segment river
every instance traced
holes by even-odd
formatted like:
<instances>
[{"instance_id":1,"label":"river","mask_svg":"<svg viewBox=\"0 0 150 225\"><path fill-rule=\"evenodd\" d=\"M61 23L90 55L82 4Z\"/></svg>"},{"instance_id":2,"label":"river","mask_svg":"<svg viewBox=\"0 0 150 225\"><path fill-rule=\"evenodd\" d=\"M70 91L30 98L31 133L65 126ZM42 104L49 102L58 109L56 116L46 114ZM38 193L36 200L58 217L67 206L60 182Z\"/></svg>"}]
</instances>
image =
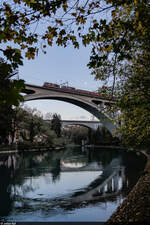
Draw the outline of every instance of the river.
<instances>
[{"instance_id":1,"label":"river","mask_svg":"<svg viewBox=\"0 0 150 225\"><path fill-rule=\"evenodd\" d=\"M86 148L88 149L74 148L70 147L60 151L35 152L5 155L7 154L0 155L0 198L1 202L0 207L0 221L7 222L17 222L36 221L40 222L61 221L103 221L103 222L107 220L127 195L137 181L145 165L145 159L143 155L139 153L128 152L122 151L98 148Z\"/></svg>"}]
</instances>

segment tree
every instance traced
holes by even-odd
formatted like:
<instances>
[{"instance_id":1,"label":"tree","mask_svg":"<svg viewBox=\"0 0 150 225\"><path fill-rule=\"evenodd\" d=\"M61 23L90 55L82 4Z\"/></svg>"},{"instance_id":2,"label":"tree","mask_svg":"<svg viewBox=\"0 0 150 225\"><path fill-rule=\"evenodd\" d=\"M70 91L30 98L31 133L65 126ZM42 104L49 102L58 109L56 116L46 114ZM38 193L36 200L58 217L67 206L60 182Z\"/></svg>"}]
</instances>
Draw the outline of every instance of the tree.
<instances>
[{"instance_id":1,"label":"tree","mask_svg":"<svg viewBox=\"0 0 150 225\"><path fill-rule=\"evenodd\" d=\"M57 136L57 137L61 137L61 116L55 113L54 113L52 117L51 124L51 129L54 130Z\"/></svg>"},{"instance_id":2,"label":"tree","mask_svg":"<svg viewBox=\"0 0 150 225\"><path fill-rule=\"evenodd\" d=\"M44 138L45 137L43 141L45 145L46 144L47 144L51 146L55 144L55 140L57 140L57 137L55 131L51 130L49 124L44 121L43 120L43 124L41 128L42 134L44 134Z\"/></svg>"},{"instance_id":3,"label":"tree","mask_svg":"<svg viewBox=\"0 0 150 225\"><path fill-rule=\"evenodd\" d=\"M142 85L143 76L141 72L138 76L138 71L133 69L136 63L139 67L146 64L149 59L150 45L150 4L149 0L105 0L101 1L93 0L78 0L74 1L60 0L59 1L53 0L11 0L8 4L8 1L4 0L0 10L1 15L0 28L0 44L9 41L8 46L2 45L0 50L10 63L13 68L16 68L23 63L23 54L29 59L33 59L39 50L38 40L41 44L41 48L44 53L47 45L51 46L55 42L58 46L60 45L65 47L71 42L75 48L79 48L80 38L85 46L90 45L92 48L90 60L88 65L95 77L95 79L99 79L103 81L105 86L111 86L111 96L115 93L122 103L125 96L122 91L128 86L128 81L134 83L138 80ZM40 30L38 30L38 24L44 20L46 25ZM119 108L125 113L125 108L128 111L124 104L118 104ZM131 107L130 100L127 105ZM145 61L140 61L142 56ZM147 98L147 94L142 97ZM134 104L134 109L136 108L136 104ZM147 99L146 102L150 103ZM136 119L134 125L136 125ZM131 108L132 113L133 108Z\"/></svg>"},{"instance_id":4,"label":"tree","mask_svg":"<svg viewBox=\"0 0 150 225\"><path fill-rule=\"evenodd\" d=\"M49 112L47 114L46 112L45 119L46 120L51 120L53 116L53 114Z\"/></svg>"},{"instance_id":5,"label":"tree","mask_svg":"<svg viewBox=\"0 0 150 225\"><path fill-rule=\"evenodd\" d=\"M24 81L20 79L21 80L12 79L12 77L16 75L18 72L14 70L14 72L11 67L11 66L6 63L1 57L0 59L0 104L6 104L6 102L8 106L13 106L11 105L18 106L19 104L19 102L23 100L23 98L20 94L21 91L24 86Z\"/></svg>"},{"instance_id":6,"label":"tree","mask_svg":"<svg viewBox=\"0 0 150 225\"><path fill-rule=\"evenodd\" d=\"M2 59L0 59L0 119L0 136L1 142L5 142L5 140L7 140L9 134L12 130L12 121L14 117L14 113L13 106L17 106L19 103L19 102L23 100L23 98L20 94L21 88L22 87L24 82L21 80L11 80L12 76L16 75L17 72L16 71L12 71L12 68Z\"/></svg>"},{"instance_id":7,"label":"tree","mask_svg":"<svg viewBox=\"0 0 150 225\"><path fill-rule=\"evenodd\" d=\"M12 109L10 107L6 107L6 105L1 106L3 105L1 105L0 112L0 144L8 144L8 136L11 131L11 126L12 124L11 125L13 114Z\"/></svg>"},{"instance_id":8,"label":"tree","mask_svg":"<svg viewBox=\"0 0 150 225\"><path fill-rule=\"evenodd\" d=\"M21 133L24 140L27 140L31 142L32 144L34 141L35 136L40 135L42 132L43 118L42 120L41 113L38 112L36 108L32 109L27 107L25 108L26 114L26 115L24 119L23 131ZM38 115L39 114L41 115Z\"/></svg>"},{"instance_id":9,"label":"tree","mask_svg":"<svg viewBox=\"0 0 150 225\"><path fill-rule=\"evenodd\" d=\"M150 54L143 55L143 53L137 61L136 60L132 69L133 70L130 77L129 78L126 82L122 91L122 95L120 101L118 104L122 111L120 118L121 123L122 121L122 125L119 131L120 132L122 133L122 140L127 144L142 150L145 149L149 152L150 134L150 78ZM140 58L140 64L138 61Z\"/></svg>"},{"instance_id":10,"label":"tree","mask_svg":"<svg viewBox=\"0 0 150 225\"><path fill-rule=\"evenodd\" d=\"M80 144L80 145L82 144L82 140L87 141L88 137L88 134L89 128L80 126L72 126L70 129L71 133L70 138L72 142L76 144Z\"/></svg>"},{"instance_id":11,"label":"tree","mask_svg":"<svg viewBox=\"0 0 150 225\"><path fill-rule=\"evenodd\" d=\"M73 43L74 47L79 48L79 42L77 37L81 38L82 42L85 46L91 43L93 44L90 67L99 68L104 60L108 58L110 52L115 54L114 60L126 58L131 58L131 55L134 54L133 50L138 51L136 47L141 45L139 41L143 41L149 32L149 0L140 1L142 0L106 0L102 1L92 0L77 0L73 1L61 0L57 1L41 0L14 0L8 1L4 0L1 6L1 21L0 25L1 35L0 37L1 43L9 41L9 45L1 48L1 52L11 61L13 66L15 67L22 63L22 54L24 51L26 58L33 59L38 51L38 41L43 40L42 50L44 50L47 44L51 46L55 40L57 45L61 45L66 47L69 42ZM37 30L38 26L44 19L46 24L41 31ZM12 47L11 42L15 43L15 47ZM106 21L106 12L109 18Z\"/></svg>"},{"instance_id":12,"label":"tree","mask_svg":"<svg viewBox=\"0 0 150 225\"><path fill-rule=\"evenodd\" d=\"M46 45L45 40L47 41L47 44L51 46L54 38L56 37L57 39L56 41L59 46L65 44L64 36L66 36L66 39L70 39L74 44L75 42L73 36L69 35L65 35L65 31L63 28L59 29L57 25L62 26L62 19L55 19L54 17L57 11L59 17L61 17L59 13L64 14L67 12L68 4L66 0L58 0L60 1L52 0L53 1L45 0L11 0L9 1L5 0L1 3L0 14L1 18L0 23L0 42L1 46L0 50L3 55L11 64L12 68L17 68L18 66L23 64L23 55L29 59L33 59L38 53L39 46L38 45L38 39L42 40L42 50L45 54L45 49ZM48 21L42 33L37 29L40 22L43 22L43 20ZM7 45L4 45L5 42L8 42ZM55 26L50 26L55 23Z\"/></svg>"},{"instance_id":13,"label":"tree","mask_svg":"<svg viewBox=\"0 0 150 225\"><path fill-rule=\"evenodd\" d=\"M16 133L17 135L19 130L23 130L24 128L24 121L27 115L27 111L26 111L20 107L15 107L13 110L13 116L11 120L12 127L11 128L10 134L11 136L11 143L13 144Z\"/></svg>"},{"instance_id":14,"label":"tree","mask_svg":"<svg viewBox=\"0 0 150 225\"><path fill-rule=\"evenodd\" d=\"M113 89L117 79L118 69L122 64L123 60L130 60L146 45L149 49L149 29L150 19L149 0L140 1L142 0L107 0L101 1L93 0L73 1L61 0L57 1L41 0L11 0L10 3L4 0L1 6L1 19L0 28L1 34L0 39L0 43L9 41L8 46L4 45L0 49L4 56L10 61L12 66L15 68L23 63L23 54L29 59L33 59L38 52L39 48L38 42L40 42L42 50L45 54L45 49L47 45L51 46L54 42L58 45L66 47L71 42L75 48L79 48L79 37L82 41L82 44L86 46L90 44L92 45L91 57L88 66L93 70L92 73L96 75L96 79L100 79L106 82L113 75ZM39 24L45 20L45 26L40 30L37 29ZM15 42L15 45L10 44ZM107 19L106 12L108 16Z\"/></svg>"},{"instance_id":15,"label":"tree","mask_svg":"<svg viewBox=\"0 0 150 225\"><path fill-rule=\"evenodd\" d=\"M12 66L15 68L19 65L23 65L23 52L28 59L33 59L38 52L39 48L38 45L38 41L42 41L42 51L45 52L46 45L52 45L54 41L59 45L66 47L69 42L73 43L75 48L79 48L79 42L77 37L81 38L82 42L85 46L91 43L93 44L91 61L89 65L91 68L99 67L104 59L108 58L108 53L113 52L117 54L117 58L121 59L125 57L131 58L131 51L129 55L129 52L132 48L136 49L137 44L133 46L134 40L137 40L137 33L143 40L143 35L146 36L148 31L149 23L149 13L148 8L149 4L148 0L143 1L137 0L127 0L123 1L119 0L110 0L100 1L94 0L73 1L61 0L57 1L55 0L51 1L47 0L13 0L9 1L4 0L1 6L0 12L1 16L0 29L1 33L0 38L0 43L2 44L9 41L8 46L4 45L0 49L4 56L10 61ZM38 30L38 26L44 19L46 24L41 31ZM110 19L106 20L105 12L109 13ZM15 42L15 45L10 44Z\"/></svg>"},{"instance_id":16,"label":"tree","mask_svg":"<svg viewBox=\"0 0 150 225\"><path fill-rule=\"evenodd\" d=\"M48 123L43 120L42 113L36 109L35 108L33 109L30 108L25 106L24 108L22 107L18 107L12 112L15 114L13 118L12 125L11 135L12 137L12 142L13 144L13 140L17 132L19 140L23 139L24 143L25 142L27 141L29 144L34 142L37 141L43 144L47 144L51 145L54 144L54 140L56 139L56 135L54 131L50 129L50 127Z\"/></svg>"},{"instance_id":17,"label":"tree","mask_svg":"<svg viewBox=\"0 0 150 225\"><path fill-rule=\"evenodd\" d=\"M149 0L140 1L142 0L115 0L106 0L102 1L92 0L79 0L73 1L61 0L57 1L41 0L11 0L8 4L8 1L4 0L1 6L1 19L0 28L1 34L0 39L0 43L9 41L8 46L4 45L0 49L4 56L10 61L12 66L15 68L23 64L23 55L29 59L33 59L38 54L39 48L38 41L44 54L47 45L51 46L55 43L65 47L71 42L75 48L79 48L80 40L82 40L82 44L86 46L90 44L92 47L91 57L88 66L92 69L92 73L95 74L96 78L105 81L110 81L110 77L113 77L112 89L113 91L117 78L118 68L121 66L124 59L131 60L133 56L137 54L139 50L145 45L145 40L149 41L149 26L150 22L149 11ZM45 20L45 26L39 30L38 27L43 20ZM107 19L106 12L108 16Z\"/></svg>"}]
</instances>

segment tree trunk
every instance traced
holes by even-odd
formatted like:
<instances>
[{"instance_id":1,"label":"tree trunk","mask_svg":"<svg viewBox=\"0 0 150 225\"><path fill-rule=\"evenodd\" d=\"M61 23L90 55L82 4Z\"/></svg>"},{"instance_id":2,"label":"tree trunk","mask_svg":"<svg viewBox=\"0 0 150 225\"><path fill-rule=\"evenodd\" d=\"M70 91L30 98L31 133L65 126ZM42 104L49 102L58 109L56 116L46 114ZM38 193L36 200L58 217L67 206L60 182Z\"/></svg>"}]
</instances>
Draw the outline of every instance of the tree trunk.
<instances>
[{"instance_id":1,"label":"tree trunk","mask_svg":"<svg viewBox=\"0 0 150 225\"><path fill-rule=\"evenodd\" d=\"M146 166L145 167L144 171L147 172L145 171L150 171L150 155L145 152L146 151L141 151L147 158Z\"/></svg>"}]
</instances>

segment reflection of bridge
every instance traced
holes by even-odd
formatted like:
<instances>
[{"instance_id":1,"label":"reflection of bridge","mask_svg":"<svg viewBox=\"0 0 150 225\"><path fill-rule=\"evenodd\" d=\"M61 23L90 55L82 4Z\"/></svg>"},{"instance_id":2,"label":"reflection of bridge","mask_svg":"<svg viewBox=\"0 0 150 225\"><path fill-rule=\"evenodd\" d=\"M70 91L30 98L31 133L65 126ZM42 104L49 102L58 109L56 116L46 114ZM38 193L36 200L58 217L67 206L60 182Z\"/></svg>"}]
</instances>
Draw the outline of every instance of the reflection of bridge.
<instances>
[{"instance_id":1,"label":"reflection of bridge","mask_svg":"<svg viewBox=\"0 0 150 225\"><path fill-rule=\"evenodd\" d=\"M79 195L74 197L71 199L72 203L79 203L85 201L91 201L96 200L102 198L111 197L116 195L121 191L122 187L122 185L124 177L124 167L119 167L115 169L103 182L94 188L89 190L87 186L86 191ZM120 182L120 177L122 178L121 183Z\"/></svg>"},{"instance_id":2,"label":"reflection of bridge","mask_svg":"<svg viewBox=\"0 0 150 225\"><path fill-rule=\"evenodd\" d=\"M41 86L32 85L26 84L26 89L23 91L27 94L24 97L25 101L33 100L46 99L50 99L62 101L66 102L71 103L84 109L91 113L100 120L103 125L112 133L114 132L115 126L112 121L109 117L105 115L104 110L106 106L114 103L114 100L111 100L107 98L105 98L101 96L96 96L83 93L79 93L73 92L69 90L64 90L60 88L49 87L49 88Z\"/></svg>"},{"instance_id":3,"label":"reflection of bridge","mask_svg":"<svg viewBox=\"0 0 150 225\"><path fill-rule=\"evenodd\" d=\"M102 125L99 121L86 121L82 120L84 121L78 120L61 120L62 127L68 126L69 124L69 126L72 125L78 125L87 127L92 129L93 130L97 130L98 127L100 127L101 129ZM46 122L50 123L50 120L45 120Z\"/></svg>"},{"instance_id":4,"label":"reflection of bridge","mask_svg":"<svg viewBox=\"0 0 150 225\"><path fill-rule=\"evenodd\" d=\"M70 196L69 199L66 197L67 201L68 202L64 203L64 207L69 205L71 207L76 205L73 204L81 204L84 202L85 204L91 201L97 201L108 198L108 199L114 197L118 196L121 192L123 188L127 186L127 181L125 175L125 167L120 164L122 164L120 158L114 158L109 165L104 168L103 168L101 164L99 164L96 162L92 162L87 164L84 162L80 163L76 163L76 167L74 163L68 161L70 160L63 160L61 163L61 172L88 171L98 171L100 172L98 177L92 182L87 186L84 188L79 189Z\"/></svg>"}]
</instances>

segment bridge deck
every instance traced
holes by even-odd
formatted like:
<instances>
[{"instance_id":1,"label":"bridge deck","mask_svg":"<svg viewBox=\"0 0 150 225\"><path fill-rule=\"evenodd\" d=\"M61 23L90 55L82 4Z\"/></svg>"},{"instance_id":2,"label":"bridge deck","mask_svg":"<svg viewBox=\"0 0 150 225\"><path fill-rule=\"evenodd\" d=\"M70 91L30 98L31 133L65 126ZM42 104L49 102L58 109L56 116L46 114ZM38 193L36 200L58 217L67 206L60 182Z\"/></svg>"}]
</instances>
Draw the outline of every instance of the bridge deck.
<instances>
[{"instance_id":1,"label":"bridge deck","mask_svg":"<svg viewBox=\"0 0 150 225\"><path fill-rule=\"evenodd\" d=\"M40 86L36 85L26 84L26 86L35 87L47 90L50 90L58 92L73 94L77 95L82 96L92 97L101 100L99 99L103 100L107 100L113 102L115 102L114 98L113 100L112 97L98 96L97 96L93 94L92 96L92 93L90 94L80 92L76 91L79 89L71 90L67 90L66 88L66 90L62 88L48 87Z\"/></svg>"}]
</instances>

